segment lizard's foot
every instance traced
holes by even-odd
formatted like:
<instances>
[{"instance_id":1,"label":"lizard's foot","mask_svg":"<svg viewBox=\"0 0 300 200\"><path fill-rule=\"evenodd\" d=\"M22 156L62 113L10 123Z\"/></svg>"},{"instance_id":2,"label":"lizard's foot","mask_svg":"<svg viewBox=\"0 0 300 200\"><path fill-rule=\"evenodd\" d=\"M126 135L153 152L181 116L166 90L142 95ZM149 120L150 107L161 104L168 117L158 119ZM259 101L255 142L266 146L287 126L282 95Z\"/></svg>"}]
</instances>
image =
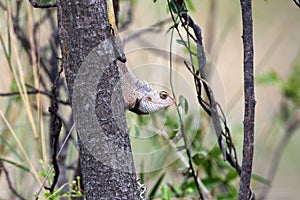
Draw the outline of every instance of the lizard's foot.
<instances>
[{"instance_id":1,"label":"lizard's foot","mask_svg":"<svg viewBox=\"0 0 300 200\"><path fill-rule=\"evenodd\" d=\"M125 63L127 62L127 59L125 55L126 54L122 54L121 56L117 58L120 62Z\"/></svg>"}]
</instances>

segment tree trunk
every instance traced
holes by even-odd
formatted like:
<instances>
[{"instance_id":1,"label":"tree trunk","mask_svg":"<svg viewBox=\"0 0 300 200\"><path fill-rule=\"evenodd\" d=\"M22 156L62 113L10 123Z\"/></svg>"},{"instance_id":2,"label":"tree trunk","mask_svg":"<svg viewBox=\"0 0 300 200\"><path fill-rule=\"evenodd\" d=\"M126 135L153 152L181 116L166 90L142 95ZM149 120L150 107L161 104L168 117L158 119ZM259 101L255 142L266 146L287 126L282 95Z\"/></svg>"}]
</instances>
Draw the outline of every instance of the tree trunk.
<instances>
[{"instance_id":1,"label":"tree trunk","mask_svg":"<svg viewBox=\"0 0 300 200\"><path fill-rule=\"evenodd\" d=\"M81 167L85 194L87 199L138 199L137 184L131 149L127 129L122 95L120 89L117 85L119 79L119 75L116 57L113 37L108 22L106 4L106 0L57 0L58 8L58 16L59 34L62 53L62 63L66 77L77 132Z\"/></svg>"}]
</instances>

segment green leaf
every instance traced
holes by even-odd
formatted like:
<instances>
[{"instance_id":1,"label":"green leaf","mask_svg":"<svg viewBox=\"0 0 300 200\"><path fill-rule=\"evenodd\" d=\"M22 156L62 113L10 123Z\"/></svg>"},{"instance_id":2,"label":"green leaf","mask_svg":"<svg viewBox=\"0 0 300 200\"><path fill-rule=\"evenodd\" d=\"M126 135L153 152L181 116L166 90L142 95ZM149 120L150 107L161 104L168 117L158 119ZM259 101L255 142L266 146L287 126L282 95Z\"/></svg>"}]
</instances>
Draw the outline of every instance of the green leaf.
<instances>
[{"instance_id":1,"label":"green leaf","mask_svg":"<svg viewBox=\"0 0 300 200\"><path fill-rule=\"evenodd\" d=\"M207 157L207 153L208 152L202 151L196 154L192 157L193 162L198 166L204 162Z\"/></svg>"},{"instance_id":2,"label":"green leaf","mask_svg":"<svg viewBox=\"0 0 300 200\"><path fill-rule=\"evenodd\" d=\"M226 174L225 180L228 182L237 178L238 176L237 172L232 168L232 170L228 170L230 171Z\"/></svg>"},{"instance_id":3,"label":"green leaf","mask_svg":"<svg viewBox=\"0 0 300 200\"><path fill-rule=\"evenodd\" d=\"M165 185L163 185L161 189L162 195L162 200L170 200L171 196L171 192L169 188Z\"/></svg>"},{"instance_id":4,"label":"green leaf","mask_svg":"<svg viewBox=\"0 0 300 200\"><path fill-rule=\"evenodd\" d=\"M217 200L227 200L238 199L238 190L237 192L236 186L230 185L232 184L227 184L227 190L228 190L226 194L224 194L218 195Z\"/></svg>"},{"instance_id":5,"label":"green leaf","mask_svg":"<svg viewBox=\"0 0 300 200\"><path fill-rule=\"evenodd\" d=\"M4 162L8 163L17 167L27 172L30 172L30 168L26 167L27 166L22 165L10 160L3 158L0 157L0 160Z\"/></svg>"},{"instance_id":6,"label":"green leaf","mask_svg":"<svg viewBox=\"0 0 300 200\"><path fill-rule=\"evenodd\" d=\"M300 74L300 53L294 62L292 69L287 80L283 85L283 91L286 97L290 98L294 103L299 104L300 104L300 78L299 80Z\"/></svg>"},{"instance_id":7,"label":"green leaf","mask_svg":"<svg viewBox=\"0 0 300 200\"><path fill-rule=\"evenodd\" d=\"M251 176L252 179L264 184L268 185L272 185L271 184L272 181L263 177L253 173Z\"/></svg>"},{"instance_id":8,"label":"green leaf","mask_svg":"<svg viewBox=\"0 0 300 200\"><path fill-rule=\"evenodd\" d=\"M178 14L186 14L188 11L184 3L184 0L183 3L181 5L177 5L177 4L176 0L171 0L170 3L170 11L171 9L173 13Z\"/></svg>"},{"instance_id":9,"label":"green leaf","mask_svg":"<svg viewBox=\"0 0 300 200\"><path fill-rule=\"evenodd\" d=\"M151 198L155 196L158 189L165 175L165 173L163 173L158 179L152 189L150 193L149 194L150 199Z\"/></svg>"},{"instance_id":10,"label":"green leaf","mask_svg":"<svg viewBox=\"0 0 300 200\"><path fill-rule=\"evenodd\" d=\"M188 10L195 11L196 10L194 5L191 0L185 0L186 3L188 8L190 9Z\"/></svg>"},{"instance_id":11,"label":"green leaf","mask_svg":"<svg viewBox=\"0 0 300 200\"><path fill-rule=\"evenodd\" d=\"M202 179L203 184L208 188L213 188L220 184L221 182L222 184L222 180L220 178L216 177L210 177L212 176L208 177L204 179Z\"/></svg>"},{"instance_id":12,"label":"green leaf","mask_svg":"<svg viewBox=\"0 0 300 200\"><path fill-rule=\"evenodd\" d=\"M25 159L17 152L16 148L9 143L8 140L7 141L4 137L3 139L3 135L0 135L0 139L2 142L2 144L5 144L7 146L11 153L12 153L16 156L22 161Z\"/></svg>"},{"instance_id":13,"label":"green leaf","mask_svg":"<svg viewBox=\"0 0 300 200\"><path fill-rule=\"evenodd\" d=\"M186 115L189 109L189 105L187 100L184 96L180 95L179 98L179 104L182 108L184 111Z\"/></svg>"},{"instance_id":14,"label":"green leaf","mask_svg":"<svg viewBox=\"0 0 300 200\"><path fill-rule=\"evenodd\" d=\"M221 155L221 149L220 151L219 147L215 147L209 152L209 156L210 158L214 158L218 159L219 155Z\"/></svg>"},{"instance_id":15,"label":"green leaf","mask_svg":"<svg viewBox=\"0 0 300 200\"><path fill-rule=\"evenodd\" d=\"M10 50L10 46L8 49L8 51L5 45L4 41L1 35L0 34L0 39L1 45L5 55L7 61L8 61L10 67L11 69L11 64L10 66L11 62L11 55L9 51Z\"/></svg>"},{"instance_id":16,"label":"green leaf","mask_svg":"<svg viewBox=\"0 0 300 200\"><path fill-rule=\"evenodd\" d=\"M279 84L283 81L281 79L275 71L270 71L270 72L263 74L257 75L256 78L256 83L259 84Z\"/></svg>"},{"instance_id":17,"label":"green leaf","mask_svg":"<svg viewBox=\"0 0 300 200\"><path fill-rule=\"evenodd\" d=\"M181 45L185 45L186 43L184 40L178 39L177 38L176 42Z\"/></svg>"}]
</instances>

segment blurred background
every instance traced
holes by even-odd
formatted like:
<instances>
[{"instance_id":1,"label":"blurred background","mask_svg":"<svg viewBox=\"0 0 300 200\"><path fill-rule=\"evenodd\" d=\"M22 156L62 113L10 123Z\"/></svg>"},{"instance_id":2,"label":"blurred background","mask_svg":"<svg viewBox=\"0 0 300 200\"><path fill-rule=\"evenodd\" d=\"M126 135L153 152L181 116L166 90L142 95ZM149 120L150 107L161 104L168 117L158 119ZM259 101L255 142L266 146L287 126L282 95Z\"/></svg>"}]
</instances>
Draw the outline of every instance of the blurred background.
<instances>
[{"instance_id":1,"label":"blurred background","mask_svg":"<svg viewBox=\"0 0 300 200\"><path fill-rule=\"evenodd\" d=\"M57 43L57 34L56 9L42 10L32 8L26 0L8 1L0 0L0 19L1 46L0 55L1 64L0 83L0 103L2 119L0 123L0 151L1 163L9 174L12 186L26 199L32 199L34 193L39 191L40 185L48 171L51 162L49 142L49 125L51 117L47 111L51 101L48 94L22 95L7 95L12 92L27 91L37 94L37 90L50 92L58 71L60 52ZM254 0L253 5L254 41L256 86L255 149L252 186L257 197L262 197L268 184L272 184L267 199L298 199L300 181L299 134L300 76L300 8L291 0ZM202 28L204 45L208 59L210 81L218 101L222 106L241 162L243 135L243 58L241 12L239 1L190 0L188 5L189 13ZM120 28L120 34L123 39L128 62L134 74L140 79L149 81L154 87L170 89L169 73L170 32L167 31L172 24L170 20L166 2L162 0L156 1L121 1L120 23L126 24ZM181 184L183 177L177 172L184 162L165 138L165 133L170 135L178 125L175 106L165 111L151 116L138 117L131 113L127 113L127 118L137 172L141 175L150 192L158 185L169 184ZM205 119L197 102L193 80L182 62L182 58L189 57L181 46L174 41L179 37L175 33L172 48L174 62L173 71L174 90L177 98L182 94L188 103L189 111L185 116L187 131L192 143L201 138L201 149L209 152L214 149L216 143L213 132ZM65 171L63 177L69 181L60 180L62 185L72 181L77 173L77 153L76 134L73 130L67 146L63 150ZM72 127L71 110L68 105L60 104L60 112L65 122L61 135L61 142L66 138ZM11 191L3 170L0 175L0 199L18 199ZM67 92L62 73L59 83L59 99L67 102ZM238 177L231 184L238 189ZM159 190L163 193L163 186ZM37 77L43 77L42 81ZM13 18L8 17L12 14Z\"/></svg>"}]
</instances>

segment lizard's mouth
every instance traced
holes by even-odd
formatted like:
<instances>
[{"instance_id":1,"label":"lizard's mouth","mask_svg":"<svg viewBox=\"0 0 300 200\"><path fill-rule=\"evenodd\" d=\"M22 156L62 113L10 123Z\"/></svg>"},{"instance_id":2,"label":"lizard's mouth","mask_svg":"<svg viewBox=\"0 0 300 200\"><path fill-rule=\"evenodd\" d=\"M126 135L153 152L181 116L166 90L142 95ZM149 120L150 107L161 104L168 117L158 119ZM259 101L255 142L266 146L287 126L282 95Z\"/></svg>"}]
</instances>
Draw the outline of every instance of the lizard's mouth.
<instances>
[{"instance_id":1,"label":"lizard's mouth","mask_svg":"<svg viewBox=\"0 0 300 200\"><path fill-rule=\"evenodd\" d=\"M173 104L177 104L176 103L175 97L174 99L171 95L170 98Z\"/></svg>"}]
</instances>

